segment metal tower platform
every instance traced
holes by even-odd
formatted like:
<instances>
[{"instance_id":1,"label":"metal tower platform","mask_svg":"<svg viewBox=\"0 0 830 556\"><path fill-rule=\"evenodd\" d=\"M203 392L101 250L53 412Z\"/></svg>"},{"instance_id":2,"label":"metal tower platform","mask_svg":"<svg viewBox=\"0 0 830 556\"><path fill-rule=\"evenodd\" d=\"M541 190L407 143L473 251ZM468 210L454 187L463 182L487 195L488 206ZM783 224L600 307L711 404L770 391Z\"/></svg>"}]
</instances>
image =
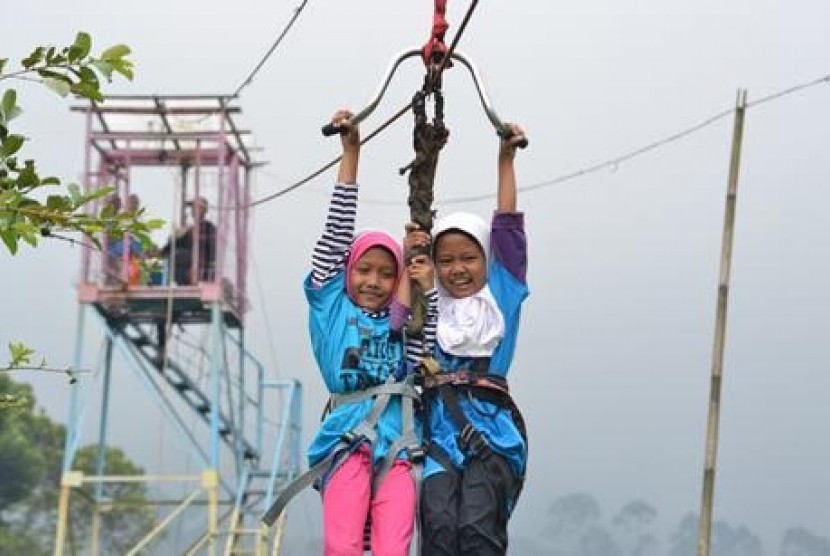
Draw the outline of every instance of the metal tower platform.
<instances>
[{"instance_id":1,"label":"metal tower platform","mask_svg":"<svg viewBox=\"0 0 830 556\"><path fill-rule=\"evenodd\" d=\"M250 182L251 174L261 163L252 158L251 132L240 128L235 117L241 112L230 96L112 96L103 103L72 107L86 116L84 186L87 192L114 185L118 199L101 199L87 209L99 213L104 203L130 205L134 172L140 168L167 168L167 179L175 182L166 188L177 219L166 247L147 250L127 237L118 238L102 233L102 249L83 248L78 286L79 301L74 369L93 369L72 386L54 554L64 555L68 533L72 533L72 496L85 495L93 500L91 535L84 543L91 555L99 554L104 513L124 502L112 497L109 485L125 482L153 484L149 499L156 509L156 525L134 544L127 554L156 553L167 529L195 511L201 514L184 554L261 554L278 552L280 537L261 527L259 519L280 487L299 472L301 464L301 385L298 381L269 379L263 366L245 346L245 315L248 308L247 279ZM111 394L124 370L145 387L145 397L180 435L181 443L197 460L198 473L186 466L181 472L118 476L106 475L106 445L122 443L107 436L112 422L137 418L112 405ZM91 413L98 413L97 462L93 475L74 469L85 417ZM85 356L87 317L96 320L94 335L104 338L102 364L92 368ZM165 490L172 483L186 493L173 501ZM187 206L191 206L192 220L187 217ZM101 392L93 401L91 391Z\"/></svg>"}]
</instances>

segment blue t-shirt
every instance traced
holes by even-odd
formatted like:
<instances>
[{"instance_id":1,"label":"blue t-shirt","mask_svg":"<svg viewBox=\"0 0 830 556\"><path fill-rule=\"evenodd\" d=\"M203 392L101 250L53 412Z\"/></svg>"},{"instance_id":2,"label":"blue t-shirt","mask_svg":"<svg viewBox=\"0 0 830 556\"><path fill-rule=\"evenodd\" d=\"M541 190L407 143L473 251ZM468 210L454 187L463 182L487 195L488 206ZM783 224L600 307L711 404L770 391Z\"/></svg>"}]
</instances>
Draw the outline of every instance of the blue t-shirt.
<instances>
[{"instance_id":1,"label":"blue t-shirt","mask_svg":"<svg viewBox=\"0 0 830 556\"><path fill-rule=\"evenodd\" d=\"M512 240L517 251L508 254L516 259L510 262L523 279L515 277L500 259L497 250L492 253L488 267L488 284L504 319L505 335L491 356L488 373L506 378L514 355L521 314L521 305L530 292L524 279L525 246L522 219L516 215L497 215L494 221L493 240ZM486 439L491 449L505 457L516 475L524 476L527 460L527 446L511 416L511 412L507 409L491 403L475 400L465 396L458 396L459 405L469 421ZM457 443L459 431L452 416L441 399L436 398L430 406L428 427L431 441L441 447L456 468L461 469L465 466L466 456ZM471 366L471 358L449 355L436 345L436 357L443 373L452 373ZM435 459L427 457L424 469L424 477L440 472L444 469Z\"/></svg>"},{"instance_id":2,"label":"blue t-shirt","mask_svg":"<svg viewBox=\"0 0 830 556\"><path fill-rule=\"evenodd\" d=\"M314 356L328 390L333 393L353 392L382 384L404 365L404 349L400 336L392 334L388 316L374 317L368 315L351 301L345 291L345 272L341 272L318 288L314 286L310 276L303 282L309 306L309 330ZM308 450L309 465L314 465L327 456L340 440L343 434L353 429L366 418L373 404L372 398L334 408L324 419ZM392 442L402 435L401 400L393 395L377 424L377 440L373 447L373 458L376 464L383 460Z\"/></svg>"}]
</instances>

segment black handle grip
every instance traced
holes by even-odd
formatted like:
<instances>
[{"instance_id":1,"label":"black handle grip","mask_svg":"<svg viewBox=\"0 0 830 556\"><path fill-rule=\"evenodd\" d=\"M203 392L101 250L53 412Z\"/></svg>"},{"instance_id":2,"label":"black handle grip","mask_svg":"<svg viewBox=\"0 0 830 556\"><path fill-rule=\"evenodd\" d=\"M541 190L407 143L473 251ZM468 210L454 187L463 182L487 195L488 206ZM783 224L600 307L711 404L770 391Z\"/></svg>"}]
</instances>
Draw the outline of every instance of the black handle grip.
<instances>
[{"instance_id":1,"label":"black handle grip","mask_svg":"<svg viewBox=\"0 0 830 556\"><path fill-rule=\"evenodd\" d=\"M514 135L510 129L505 129L497 131L497 135L502 139L506 141L510 139ZM518 148L525 149L529 143L527 138L524 138L516 145Z\"/></svg>"},{"instance_id":2,"label":"black handle grip","mask_svg":"<svg viewBox=\"0 0 830 556\"><path fill-rule=\"evenodd\" d=\"M322 134L327 137L330 136L340 134L341 130L340 126L336 126L330 123L322 126Z\"/></svg>"}]
</instances>

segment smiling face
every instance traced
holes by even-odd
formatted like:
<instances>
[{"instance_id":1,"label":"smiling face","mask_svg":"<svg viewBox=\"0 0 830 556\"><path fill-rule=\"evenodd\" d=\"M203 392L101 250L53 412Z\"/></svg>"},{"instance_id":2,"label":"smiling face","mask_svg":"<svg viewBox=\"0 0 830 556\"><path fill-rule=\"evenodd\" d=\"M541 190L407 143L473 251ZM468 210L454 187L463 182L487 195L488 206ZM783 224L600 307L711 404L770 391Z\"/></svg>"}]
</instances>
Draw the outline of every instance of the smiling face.
<instances>
[{"instance_id":1,"label":"smiling face","mask_svg":"<svg viewBox=\"0 0 830 556\"><path fill-rule=\"evenodd\" d=\"M397 283L397 265L394 255L383 247L371 247L352 266L348 276L350 296L355 304L369 311L377 311L387 306Z\"/></svg>"},{"instance_id":2,"label":"smiling face","mask_svg":"<svg viewBox=\"0 0 830 556\"><path fill-rule=\"evenodd\" d=\"M449 231L441 234L435 244L435 253L434 257L437 276L442 287L454 298L463 298L474 294L483 288L486 282L486 260L480 244L467 234L457 231Z\"/></svg>"}]
</instances>

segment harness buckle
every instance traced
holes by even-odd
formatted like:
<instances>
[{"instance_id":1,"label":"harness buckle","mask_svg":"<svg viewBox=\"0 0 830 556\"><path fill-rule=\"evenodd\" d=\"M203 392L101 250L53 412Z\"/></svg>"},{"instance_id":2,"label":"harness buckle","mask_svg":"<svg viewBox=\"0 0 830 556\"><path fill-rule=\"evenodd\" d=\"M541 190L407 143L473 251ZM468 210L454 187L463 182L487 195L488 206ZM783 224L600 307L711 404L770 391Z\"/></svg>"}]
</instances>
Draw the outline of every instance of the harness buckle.
<instances>
[{"instance_id":1,"label":"harness buckle","mask_svg":"<svg viewBox=\"0 0 830 556\"><path fill-rule=\"evenodd\" d=\"M436 359L432 357L423 357L420 362L420 372L423 376L427 377L431 377L435 376L439 374L441 370L440 365Z\"/></svg>"},{"instance_id":2,"label":"harness buckle","mask_svg":"<svg viewBox=\"0 0 830 556\"><path fill-rule=\"evenodd\" d=\"M365 437L364 435L356 433L353 429L349 431L345 432L341 435L341 439L351 447L362 441Z\"/></svg>"},{"instance_id":3,"label":"harness buckle","mask_svg":"<svg viewBox=\"0 0 830 556\"><path fill-rule=\"evenodd\" d=\"M426 456L426 449L420 445L415 446L409 446L404 448L407 455L408 460L412 463L422 463Z\"/></svg>"},{"instance_id":4,"label":"harness buckle","mask_svg":"<svg viewBox=\"0 0 830 556\"><path fill-rule=\"evenodd\" d=\"M466 423L460 432L459 437L460 443L465 446L469 444L475 432L477 432L474 428L470 423Z\"/></svg>"},{"instance_id":5,"label":"harness buckle","mask_svg":"<svg viewBox=\"0 0 830 556\"><path fill-rule=\"evenodd\" d=\"M472 453L484 456L489 455L490 447L483 435L468 422L461 430L459 436L459 444L466 450L468 450Z\"/></svg>"}]
</instances>

